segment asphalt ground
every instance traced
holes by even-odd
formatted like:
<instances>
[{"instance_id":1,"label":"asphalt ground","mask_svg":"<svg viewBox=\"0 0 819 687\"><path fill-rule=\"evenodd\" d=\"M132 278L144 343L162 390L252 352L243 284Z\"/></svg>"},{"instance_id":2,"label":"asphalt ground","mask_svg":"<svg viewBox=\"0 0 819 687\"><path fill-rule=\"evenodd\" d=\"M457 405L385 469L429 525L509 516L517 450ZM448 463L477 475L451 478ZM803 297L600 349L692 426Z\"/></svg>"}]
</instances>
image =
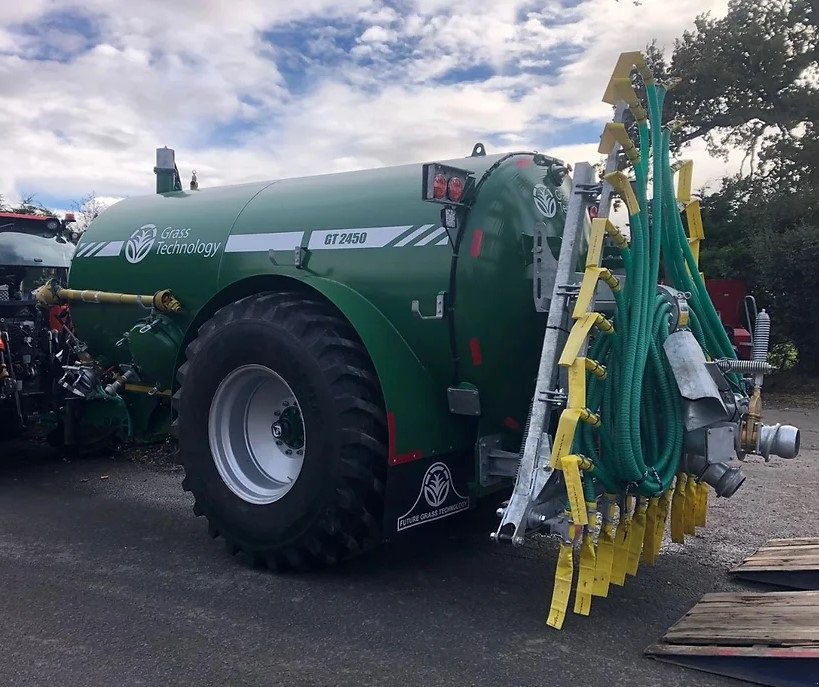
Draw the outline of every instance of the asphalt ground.
<instances>
[{"instance_id":1,"label":"asphalt ground","mask_svg":"<svg viewBox=\"0 0 819 687\"><path fill-rule=\"evenodd\" d=\"M547 538L515 549L489 543L486 519L479 516L420 529L366 557L334 569L299 575L274 575L228 555L219 541L208 538L205 519L194 517L177 468L161 460L150 462L127 455L62 461L46 446L23 443L0 446L0 685L373 685L614 686L635 684L673 686L742 684L728 679L655 662L641 653L707 592L763 588L731 581L725 571L771 537L819 536L819 513L815 507L819 480L819 409L795 409L772 411L766 419L792 422L803 427L803 453L794 461L750 459L744 466L749 480L731 500L711 501L708 526L682 546L666 542L658 561L603 599L595 599L590 618L570 614L561 633L545 626L556 556L556 544Z\"/></svg>"}]
</instances>

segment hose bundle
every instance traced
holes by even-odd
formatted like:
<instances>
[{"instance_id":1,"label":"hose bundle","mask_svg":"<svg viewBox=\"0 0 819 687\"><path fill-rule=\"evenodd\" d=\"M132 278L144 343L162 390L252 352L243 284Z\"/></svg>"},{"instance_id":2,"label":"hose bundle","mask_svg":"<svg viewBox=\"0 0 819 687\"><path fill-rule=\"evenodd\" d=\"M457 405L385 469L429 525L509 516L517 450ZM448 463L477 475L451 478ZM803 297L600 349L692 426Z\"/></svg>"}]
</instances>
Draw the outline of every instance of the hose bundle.
<instances>
[{"instance_id":1,"label":"hose bundle","mask_svg":"<svg viewBox=\"0 0 819 687\"><path fill-rule=\"evenodd\" d=\"M675 326L673 305L657 289L662 271L665 282L688 295L691 330L705 352L712 357L735 358L735 354L707 292L683 226L673 186L673 172L669 160L670 129L661 125L665 87L648 81L646 88L650 119L638 121L640 157L634 167L637 207L630 207L631 244L621 250L626 273L625 287L615 294L614 334L596 336L590 348L589 357L605 366L608 372L606 380L589 374L587 385L587 406L602 418L598 429L584 423L576 435L576 452L588 457L595 467L584 475L587 493L599 491L591 480L598 480L606 492L656 497L669 489L678 470L683 446L682 403L662 345ZM648 200L648 181L652 184L653 203Z\"/></svg>"},{"instance_id":2,"label":"hose bundle","mask_svg":"<svg viewBox=\"0 0 819 687\"><path fill-rule=\"evenodd\" d=\"M683 402L663 346L677 328L689 327L705 354L712 358L737 358L709 297L681 219L678 202L683 200L695 246L702 236L698 202L690 200L690 176L686 177L685 190L675 196L670 155L670 129L661 124L666 87L657 84L639 52L622 54L604 98L606 102L626 101L635 118L640 147L635 146L622 124L608 124L601 145L618 141L634 167L634 183L619 171L605 177L628 207L631 232L630 243L608 219L593 219L586 270L572 316L574 323L558 362L568 372L568 399L557 426L550 465L562 473L568 501L568 518L558 558L548 624L560 629L565 617L573 577L575 544L580 540L580 561L574 611L587 616L593 596L607 596L610 584L623 585L627 575L636 575L641 558L651 564L660 549L665 523L670 511L672 541L679 542L705 523L708 486L679 471L684 445ZM621 251L626 277L624 285L600 263L605 233ZM611 322L590 308L598 280L606 281L615 296L615 312ZM633 64L643 77L648 108L647 112L633 89L629 75ZM686 308L673 303L658 287L661 281L685 295ZM585 357L581 352L593 328L597 331ZM739 378L731 372L729 382L741 392ZM599 512L601 519L599 532L594 532Z\"/></svg>"}]
</instances>

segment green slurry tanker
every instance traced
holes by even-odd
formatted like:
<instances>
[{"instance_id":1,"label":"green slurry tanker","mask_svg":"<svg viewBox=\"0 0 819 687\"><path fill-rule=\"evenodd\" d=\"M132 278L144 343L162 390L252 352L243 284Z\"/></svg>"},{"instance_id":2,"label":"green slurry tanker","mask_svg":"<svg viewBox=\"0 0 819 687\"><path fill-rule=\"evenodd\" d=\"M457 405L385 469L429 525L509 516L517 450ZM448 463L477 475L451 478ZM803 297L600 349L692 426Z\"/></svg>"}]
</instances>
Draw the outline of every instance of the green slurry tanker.
<instances>
[{"instance_id":1,"label":"green slurry tanker","mask_svg":"<svg viewBox=\"0 0 819 687\"><path fill-rule=\"evenodd\" d=\"M521 545L529 533L556 533L562 541L548 623L561 627L576 576L575 612L588 614L593 595L602 596L656 556L668 518L675 542L704 524L708 490L730 497L745 478L732 459L750 452L795 457L799 440L796 427L762 425L760 390L766 363L769 320L763 311L756 322L754 359L739 361L718 319L696 267L701 228L697 201L690 197L690 164L670 165L668 128L661 125L664 86L655 82L639 52L622 55L604 98L616 111L600 143L609 160L603 181L587 163L569 167L546 155L526 151L488 156L480 144L464 159L199 190L182 190L171 149L157 150L157 195L121 201L96 220L79 243L67 286L51 282L36 292L42 304L69 303L76 335L84 347L61 381L71 392L63 427L67 441L89 430L145 440L173 431L195 510L232 549L276 570L334 563L393 537L469 510L480 497L495 497L501 522L491 536L499 544ZM620 196L630 216L628 237L607 218L613 194ZM646 103L632 89L631 73L643 79Z\"/></svg>"}]
</instances>

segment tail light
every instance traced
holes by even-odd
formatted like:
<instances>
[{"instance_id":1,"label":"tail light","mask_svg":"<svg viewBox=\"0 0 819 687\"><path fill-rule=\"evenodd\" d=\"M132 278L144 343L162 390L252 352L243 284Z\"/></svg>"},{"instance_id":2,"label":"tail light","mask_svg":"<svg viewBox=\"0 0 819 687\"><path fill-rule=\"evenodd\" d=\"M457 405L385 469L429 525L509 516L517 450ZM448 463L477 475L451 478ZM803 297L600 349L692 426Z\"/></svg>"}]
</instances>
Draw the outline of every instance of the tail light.
<instances>
[{"instance_id":1,"label":"tail light","mask_svg":"<svg viewBox=\"0 0 819 687\"><path fill-rule=\"evenodd\" d=\"M471 172L439 163L430 163L423 166L423 178L422 199L429 201L458 205L462 204L468 193L468 185Z\"/></svg>"},{"instance_id":2,"label":"tail light","mask_svg":"<svg viewBox=\"0 0 819 687\"><path fill-rule=\"evenodd\" d=\"M450 201L458 204L462 199L465 186L463 179L458 176L452 176L447 183L447 195Z\"/></svg>"},{"instance_id":3,"label":"tail light","mask_svg":"<svg viewBox=\"0 0 819 687\"><path fill-rule=\"evenodd\" d=\"M437 200L442 200L446 194L448 186L447 179L445 175L439 173L434 176L433 183L433 198Z\"/></svg>"}]
</instances>

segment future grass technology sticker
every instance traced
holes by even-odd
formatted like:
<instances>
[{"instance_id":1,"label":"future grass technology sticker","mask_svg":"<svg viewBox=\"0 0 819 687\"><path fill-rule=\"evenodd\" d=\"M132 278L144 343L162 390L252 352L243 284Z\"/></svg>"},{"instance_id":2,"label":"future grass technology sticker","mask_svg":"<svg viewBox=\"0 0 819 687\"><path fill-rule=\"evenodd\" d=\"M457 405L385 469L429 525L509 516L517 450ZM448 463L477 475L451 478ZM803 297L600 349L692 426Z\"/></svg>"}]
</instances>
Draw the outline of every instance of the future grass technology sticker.
<instances>
[{"instance_id":1,"label":"future grass technology sticker","mask_svg":"<svg viewBox=\"0 0 819 687\"><path fill-rule=\"evenodd\" d=\"M455 487L450 471L447 465L441 462L436 462L428 468L423 477L420 491L412 508L397 520L397 531L405 530L418 525L443 518L467 509L469 505L469 499L459 493Z\"/></svg>"}]
</instances>

